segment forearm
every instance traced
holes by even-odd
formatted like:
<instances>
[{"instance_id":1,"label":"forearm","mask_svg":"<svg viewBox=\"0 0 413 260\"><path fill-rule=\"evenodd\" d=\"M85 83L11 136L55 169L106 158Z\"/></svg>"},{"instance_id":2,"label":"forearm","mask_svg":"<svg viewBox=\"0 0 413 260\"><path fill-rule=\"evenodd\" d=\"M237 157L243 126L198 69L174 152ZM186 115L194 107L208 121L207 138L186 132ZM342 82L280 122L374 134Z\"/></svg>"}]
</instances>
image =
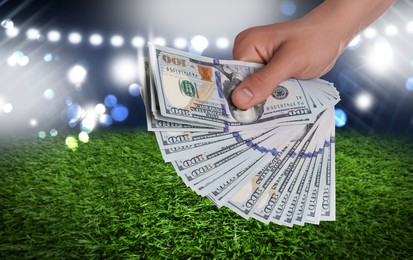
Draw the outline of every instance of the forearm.
<instances>
[{"instance_id":1,"label":"forearm","mask_svg":"<svg viewBox=\"0 0 413 260\"><path fill-rule=\"evenodd\" d=\"M397 0L326 0L319 6L309 13L303 18L313 22L320 23L327 32L337 36L342 40L343 48L351 41L351 39L367 27L388 9Z\"/></svg>"}]
</instances>

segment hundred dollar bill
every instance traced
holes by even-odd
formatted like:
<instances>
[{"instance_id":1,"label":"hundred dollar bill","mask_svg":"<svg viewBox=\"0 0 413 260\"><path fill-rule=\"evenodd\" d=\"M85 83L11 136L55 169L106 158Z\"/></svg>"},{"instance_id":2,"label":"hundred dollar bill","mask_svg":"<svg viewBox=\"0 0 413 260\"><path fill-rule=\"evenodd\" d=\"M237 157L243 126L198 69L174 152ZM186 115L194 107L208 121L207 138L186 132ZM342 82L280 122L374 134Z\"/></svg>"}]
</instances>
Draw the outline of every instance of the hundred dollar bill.
<instances>
[{"instance_id":1,"label":"hundred dollar bill","mask_svg":"<svg viewBox=\"0 0 413 260\"><path fill-rule=\"evenodd\" d=\"M302 169L307 169L310 161L306 159L308 152L314 150L315 146L320 144L320 142L325 143L325 136L329 136L330 130L330 124L325 124L332 121L330 120L334 118L334 112L332 109L328 109L323 115L325 121L320 123L320 125L327 125L327 127L319 128L315 133L312 139L308 141L309 145L300 155L301 159L301 166L299 166L293 174L291 180L287 184L288 188L283 191L283 187L280 188L281 192L281 198L275 206L276 209L271 217L273 222L289 226L293 225L292 219L298 197L296 196L294 197L295 192L301 182L296 182L301 179L304 173L306 174L308 173ZM288 215L290 221L285 222L286 215Z\"/></svg>"},{"instance_id":2,"label":"hundred dollar bill","mask_svg":"<svg viewBox=\"0 0 413 260\"><path fill-rule=\"evenodd\" d=\"M140 90L145 104L148 130L155 132L156 138L164 160L171 163L186 185L199 195L207 197L219 207L226 206L244 218L252 217L265 223L273 222L285 226L301 225L335 219L335 169L334 106L340 99L338 92L331 83L320 79L304 80L289 79L281 83L267 100L249 110L239 110L231 102L231 93L242 80L260 69L264 65L237 61L218 60L164 47L149 44L149 58L146 62L146 82Z\"/></svg>"},{"instance_id":3,"label":"hundred dollar bill","mask_svg":"<svg viewBox=\"0 0 413 260\"><path fill-rule=\"evenodd\" d=\"M253 63L219 60L196 55L164 47L149 44L149 52L151 71L153 75L161 113L165 117L207 125L227 131L235 131L249 128L253 125L270 128L282 123L292 124L298 122L313 122L317 114L328 107L337 103L331 102L323 105L317 104L311 96L311 92L314 88L314 84L305 85L306 81L290 79L280 84L266 101L248 110L237 109L231 102L230 95L237 85L249 75L260 69L262 65Z\"/></svg>"},{"instance_id":4,"label":"hundred dollar bill","mask_svg":"<svg viewBox=\"0 0 413 260\"><path fill-rule=\"evenodd\" d=\"M258 173L251 181L240 188L240 192L230 199L225 205L245 218L250 217L254 212L254 218L256 214L255 208L258 204L257 203L261 200L263 195L265 196L266 192L271 184L279 179L282 173L288 170L290 164L295 161L296 155L301 150L303 145L309 137L313 134L315 126L309 124L302 133L298 134L296 138L292 140L293 144L292 144L282 160L278 160L274 158L272 166L267 170Z\"/></svg>"}]
</instances>

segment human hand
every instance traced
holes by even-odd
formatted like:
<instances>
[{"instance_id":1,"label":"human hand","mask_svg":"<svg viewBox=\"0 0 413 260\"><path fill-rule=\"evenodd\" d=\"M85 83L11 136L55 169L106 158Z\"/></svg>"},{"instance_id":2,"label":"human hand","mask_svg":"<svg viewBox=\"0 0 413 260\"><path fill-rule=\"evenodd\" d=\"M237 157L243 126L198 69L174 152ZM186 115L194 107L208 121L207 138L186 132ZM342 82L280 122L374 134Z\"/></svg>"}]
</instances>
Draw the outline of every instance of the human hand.
<instances>
[{"instance_id":1,"label":"human hand","mask_svg":"<svg viewBox=\"0 0 413 260\"><path fill-rule=\"evenodd\" d=\"M306 79L321 77L330 70L351 39L383 13L395 0L362 0L325 0L321 5L301 18L292 21L250 28L238 34L234 42L233 59L266 64L263 68L243 80L233 92L231 98L234 105L241 109L247 109L260 103L266 99L281 82L289 78Z\"/></svg>"},{"instance_id":2,"label":"human hand","mask_svg":"<svg viewBox=\"0 0 413 260\"><path fill-rule=\"evenodd\" d=\"M238 85L237 89L232 94L232 101L234 105L241 109L246 109L258 104L266 99L282 81L292 77L299 79L307 79L320 77L330 70L343 50L345 45L340 38L331 36L322 25L313 24L309 24L302 20L296 20L296 21L281 23L258 27L253 27L242 32L236 37L233 50L233 59L266 64L262 69L251 75Z\"/></svg>"}]
</instances>

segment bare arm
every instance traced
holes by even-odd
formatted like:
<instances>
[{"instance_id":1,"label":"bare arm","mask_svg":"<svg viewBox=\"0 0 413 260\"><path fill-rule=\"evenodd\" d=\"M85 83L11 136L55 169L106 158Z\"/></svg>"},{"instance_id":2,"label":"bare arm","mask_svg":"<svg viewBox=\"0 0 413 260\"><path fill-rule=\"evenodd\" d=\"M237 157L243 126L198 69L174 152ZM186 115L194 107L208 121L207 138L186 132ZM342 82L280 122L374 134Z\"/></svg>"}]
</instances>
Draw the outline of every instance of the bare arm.
<instances>
[{"instance_id":1,"label":"bare arm","mask_svg":"<svg viewBox=\"0 0 413 260\"><path fill-rule=\"evenodd\" d=\"M397 0L326 0L319 6L301 18L288 22L250 28L240 33L235 39L233 51L233 59L267 64L263 68L243 81L232 94L232 101L239 108L246 109L259 103L266 99L279 84L286 79L292 77L300 79L306 79L319 77L330 71L337 59L351 40L375 20Z\"/></svg>"}]
</instances>

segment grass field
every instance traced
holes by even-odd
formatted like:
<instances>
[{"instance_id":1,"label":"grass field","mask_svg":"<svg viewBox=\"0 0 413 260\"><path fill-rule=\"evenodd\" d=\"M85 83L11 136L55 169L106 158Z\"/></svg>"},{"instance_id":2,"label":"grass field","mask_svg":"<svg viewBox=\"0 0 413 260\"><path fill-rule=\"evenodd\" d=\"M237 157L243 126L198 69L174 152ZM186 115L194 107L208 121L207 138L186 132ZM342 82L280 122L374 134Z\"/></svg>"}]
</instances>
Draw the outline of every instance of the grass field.
<instances>
[{"instance_id":1,"label":"grass field","mask_svg":"<svg viewBox=\"0 0 413 260\"><path fill-rule=\"evenodd\" d=\"M410 136L382 135L367 136L341 131L337 133L336 157L337 179L337 221L291 228L278 226L274 224L265 225L253 220L245 220L226 208L218 209L207 199L198 196L183 184L171 165L163 162L153 134L143 131L118 129L92 133L89 143L80 143L75 152L67 148L64 134L43 139L32 137L0 144L0 208L1 212L0 231L0 259L7 259L212 259L243 259L306 258L310 259L345 258L368 259L413 259L413 140Z\"/></svg>"}]
</instances>

